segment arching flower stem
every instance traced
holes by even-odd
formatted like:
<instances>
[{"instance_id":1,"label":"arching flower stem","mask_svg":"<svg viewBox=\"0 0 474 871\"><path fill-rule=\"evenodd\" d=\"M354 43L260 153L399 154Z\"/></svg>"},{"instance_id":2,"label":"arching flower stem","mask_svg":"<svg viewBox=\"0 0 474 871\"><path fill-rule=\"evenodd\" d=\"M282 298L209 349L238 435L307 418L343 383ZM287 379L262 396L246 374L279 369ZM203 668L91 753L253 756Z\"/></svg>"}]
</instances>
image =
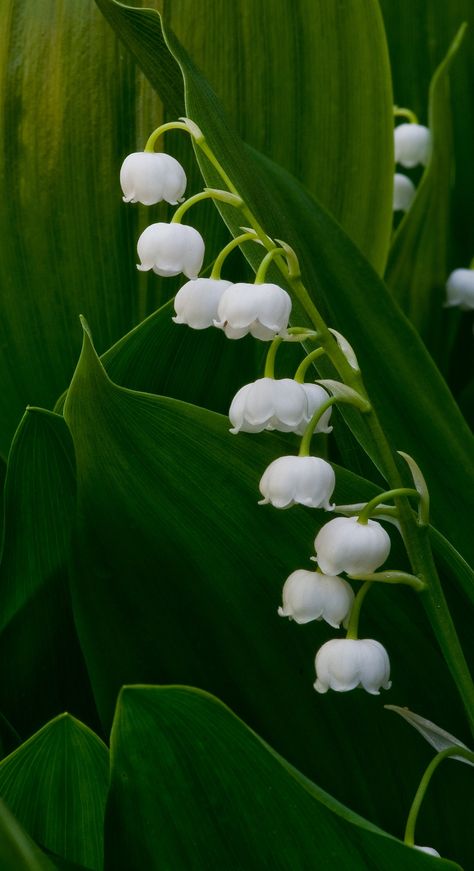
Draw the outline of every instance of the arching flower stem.
<instances>
[{"instance_id":1,"label":"arching flower stem","mask_svg":"<svg viewBox=\"0 0 474 871\"><path fill-rule=\"evenodd\" d=\"M232 194L227 191L206 188L205 190L192 196L179 206L173 215L170 223L180 223L185 213L193 206L197 203L207 199L211 199L221 201L238 208L242 206L242 200L238 195Z\"/></svg>"},{"instance_id":2,"label":"arching flower stem","mask_svg":"<svg viewBox=\"0 0 474 871\"><path fill-rule=\"evenodd\" d=\"M394 106L393 109L393 113L395 118L397 117L404 118L410 123L418 124L418 119L415 113L411 109Z\"/></svg>"},{"instance_id":3,"label":"arching flower stem","mask_svg":"<svg viewBox=\"0 0 474 871\"><path fill-rule=\"evenodd\" d=\"M301 363L297 369L294 376L294 380L300 383L304 382L306 373L314 361L326 353L324 348L320 347L309 353Z\"/></svg>"},{"instance_id":4,"label":"arching flower stem","mask_svg":"<svg viewBox=\"0 0 474 871\"><path fill-rule=\"evenodd\" d=\"M428 587L426 583L420 578L408 573L394 570L389 570L385 571L356 575L350 574L349 576L352 580L356 580L373 583L377 582L394 585L401 584L412 587L415 591L420 592Z\"/></svg>"},{"instance_id":5,"label":"arching flower stem","mask_svg":"<svg viewBox=\"0 0 474 871\"><path fill-rule=\"evenodd\" d=\"M271 343L268 351L266 356L264 372L264 378L274 378L275 358L279 347L283 341L283 337L280 336L276 336Z\"/></svg>"},{"instance_id":6,"label":"arching flower stem","mask_svg":"<svg viewBox=\"0 0 474 871\"><path fill-rule=\"evenodd\" d=\"M310 445L313 434L319 421L326 410L337 402L341 400L333 396L331 397L318 408L309 422L304 432L300 445L298 456L310 456Z\"/></svg>"},{"instance_id":7,"label":"arching flower stem","mask_svg":"<svg viewBox=\"0 0 474 871\"><path fill-rule=\"evenodd\" d=\"M226 259L230 253L246 241L253 241L261 244L254 230L250 230L232 239L219 253L214 263L210 277L213 280L220 280L222 267Z\"/></svg>"},{"instance_id":8,"label":"arching flower stem","mask_svg":"<svg viewBox=\"0 0 474 871\"><path fill-rule=\"evenodd\" d=\"M285 249L282 247L275 247L266 254L262 260L256 273L254 283L257 284L261 284L265 282L267 270L275 258L281 255L285 255Z\"/></svg>"},{"instance_id":9,"label":"arching flower stem","mask_svg":"<svg viewBox=\"0 0 474 871\"><path fill-rule=\"evenodd\" d=\"M356 640L358 639L358 629L360 613L363 602L371 586L371 581L366 581L359 590L356 595L354 601L350 614L346 636L347 639Z\"/></svg>"},{"instance_id":10,"label":"arching flower stem","mask_svg":"<svg viewBox=\"0 0 474 871\"><path fill-rule=\"evenodd\" d=\"M366 525L375 508L381 503L399 496L415 496L419 497L418 491L412 488L396 488L379 494L367 503L359 515L358 522Z\"/></svg>"},{"instance_id":11,"label":"arching flower stem","mask_svg":"<svg viewBox=\"0 0 474 871\"><path fill-rule=\"evenodd\" d=\"M437 754L431 761L424 773L417 790L410 809L405 830L404 839L404 843L410 846L415 846L415 828L420 808L433 774L444 759L455 756L464 758L474 764L474 753L466 748L456 745L445 749Z\"/></svg>"}]
</instances>

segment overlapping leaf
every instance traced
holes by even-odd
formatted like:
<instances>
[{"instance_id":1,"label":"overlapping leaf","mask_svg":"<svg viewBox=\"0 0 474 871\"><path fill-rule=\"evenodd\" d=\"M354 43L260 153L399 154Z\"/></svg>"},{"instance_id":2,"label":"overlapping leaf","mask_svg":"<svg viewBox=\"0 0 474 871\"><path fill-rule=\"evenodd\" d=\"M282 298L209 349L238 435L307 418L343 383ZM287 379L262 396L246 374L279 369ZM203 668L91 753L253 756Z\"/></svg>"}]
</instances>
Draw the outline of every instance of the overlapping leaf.
<instances>
[{"instance_id":1,"label":"overlapping leaf","mask_svg":"<svg viewBox=\"0 0 474 871\"><path fill-rule=\"evenodd\" d=\"M67 567L75 507L74 455L70 435L62 418L45 410L30 408L25 414L12 445L5 488L5 531L0 568L0 708L22 735L28 735L51 717L67 708L91 720L95 714L87 676L73 623L67 577Z\"/></svg>"},{"instance_id":2,"label":"overlapping leaf","mask_svg":"<svg viewBox=\"0 0 474 871\"><path fill-rule=\"evenodd\" d=\"M106 870L125 871L132 867L151 869L184 868L194 871L231 868L235 871L259 871L266 866L282 871L313 868L382 869L428 869L432 863L426 856L402 845L342 806L287 764L214 697L188 688L126 687L120 695L112 735L112 777L107 812L106 847ZM439 867L459 868L451 863L438 863Z\"/></svg>"},{"instance_id":3,"label":"overlapping leaf","mask_svg":"<svg viewBox=\"0 0 474 871\"><path fill-rule=\"evenodd\" d=\"M21 823L36 841L67 860L78 862L98 871L102 868L103 846L103 818L108 780L108 750L94 733L70 715L64 714L49 723L0 763L0 794Z\"/></svg>"}]
</instances>

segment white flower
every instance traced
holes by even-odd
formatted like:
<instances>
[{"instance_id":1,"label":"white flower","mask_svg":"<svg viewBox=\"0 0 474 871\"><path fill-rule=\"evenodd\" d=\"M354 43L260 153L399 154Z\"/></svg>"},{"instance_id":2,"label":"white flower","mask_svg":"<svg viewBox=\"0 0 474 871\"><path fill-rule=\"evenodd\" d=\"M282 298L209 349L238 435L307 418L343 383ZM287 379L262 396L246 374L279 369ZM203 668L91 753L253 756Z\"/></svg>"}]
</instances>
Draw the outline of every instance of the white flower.
<instances>
[{"instance_id":1,"label":"white flower","mask_svg":"<svg viewBox=\"0 0 474 871\"><path fill-rule=\"evenodd\" d=\"M410 207L414 198L416 191L415 185L413 183L410 178L402 174L396 173L394 176L393 203L393 210L407 211Z\"/></svg>"},{"instance_id":2,"label":"white flower","mask_svg":"<svg viewBox=\"0 0 474 871\"><path fill-rule=\"evenodd\" d=\"M448 278L446 285L447 299L445 307L459 306L460 310L467 310L474 309L474 270L461 268L453 271Z\"/></svg>"},{"instance_id":3,"label":"white flower","mask_svg":"<svg viewBox=\"0 0 474 871\"><path fill-rule=\"evenodd\" d=\"M199 232L195 228L177 223L154 223L146 228L138 239L137 250L142 263L136 267L141 271L153 270L156 274L167 277L174 276L182 272L190 279L196 279L201 268L204 256L204 242Z\"/></svg>"},{"instance_id":4,"label":"white flower","mask_svg":"<svg viewBox=\"0 0 474 871\"><path fill-rule=\"evenodd\" d=\"M268 341L287 327L291 308L291 299L285 290L274 284L265 283L261 284L237 283L230 286L222 295L218 308L218 317L215 322L215 326L223 329L227 337L231 339L239 339L249 333L255 338Z\"/></svg>"},{"instance_id":5,"label":"white flower","mask_svg":"<svg viewBox=\"0 0 474 871\"><path fill-rule=\"evenodd\" d=\"M325 390L317 385L299 383L291 379L263 378L241 387L232 401L229 411L229 419L232 424L231 433L246 432L261 432L266 429L302 434L317 407L329 398ZM325 413L317 425L317 431L327 432L332 430L327 426L329 414Z\"/></svg>"},{"instance_id":6,"label":"white flower","mask_svg":"<svg viewBox=\"0 0 474 871\"><path fill-rule=\"evenodd\" d=\"M199 278L190 281L181 287L175 297L174 304L176 316L171 319L178 324L186 324L194 329L202 329L212 326L217 314L218 304L223 293L232 282L225 280L218 280L203 278Z\"/></svg>"},{"instance_id":7,"label":"white flower","mask_svg":"<svg viewBox=\"0 0 474 871\"><path fill-rule=\"evenodd\" d=\"M258 504L271 504L277 508L287 508L297 503L310 507L332 510L329 501L335 486L335 475L331 465L321 458L304 456L283 456L272 462L265 471L258 486L264 498Z\"/></svg>"},{"instance_id":8,"label":"white flower","mask_svg":"<svg viewBox=\"0 0 474 871\"><path fill-rule=\"evenodd\" d=\"M395 157L395 161L405 167L411 168L419 164L427 165L431 152L431 133L429 129L422 125L411 123L403 123L395 128L394 133Z\"/></svg>"},{"instance_id":9,"label":"white flower","mask_svg":"<svg viewBox=\"0 0 474 871\"><path fill-rule=\"evenodd\" d=\"M414 848L427 854L434 856L441 857L441 855L438 851L431 847L427 846L422 846L414 845Z\"/></svg>"},{"instance_id":10,"label":"white flower","mask_svg":"<svg viewBox=\"0 0 474 871\"><path fill-rule=\"evenodd\" d=\"M354 596L352 588L348 582L336 576L329 576L305 570L296 570L286 579L283 589L283 606L278 608L278 615L285 617L289 617L299 624L304 624L311 621L324 619L328 624L335 628L339 628L341 622L346 620L352 607Z\"/></svg>"},{"instance_id":11,"label":"white flower","mask_svg":"<svg viewBox=\"0 0 474 871\"><path fill-rule=\"evenodd\" d=\"M343 572L353 575L372 573L387 559L391 544L389 535L378 522L369 519L366 525L359 523L357 517L338 517L323 526L318 533L314 542L318 565L325 574L337 575Z\"/></svg>"},{"instance_id":12,"label":"white flower","mask_svg":"<svg viewBox=\"0 0 474 871\"><path fill-rule=\"evenodd\" d=\"M179 162L169 154L150 152L137 152L129 155L125 158L120 171L120 182L124 195L124 202L141 203L145 205L153 205L164 200L170 204L176 204L182 200L187 182L185 173Z\"/></svg>"},{"instance_id":13,"label":"white flower","mask_svg":"<svg viewBox=\"0 0 474 871\"><path fill-rule=\"evenodd\" d=\"M315 661L316 673L317 678L313 687L320 693L326 693L329 688L339 692L349 691L360 686L372 695L379 695L380 688L389 689L391 685L389 678L390 674L390 665L388 655L384 647L377 641L370 639L331 639L323 645L317 653Z\"/></svg>"}]
</instances>

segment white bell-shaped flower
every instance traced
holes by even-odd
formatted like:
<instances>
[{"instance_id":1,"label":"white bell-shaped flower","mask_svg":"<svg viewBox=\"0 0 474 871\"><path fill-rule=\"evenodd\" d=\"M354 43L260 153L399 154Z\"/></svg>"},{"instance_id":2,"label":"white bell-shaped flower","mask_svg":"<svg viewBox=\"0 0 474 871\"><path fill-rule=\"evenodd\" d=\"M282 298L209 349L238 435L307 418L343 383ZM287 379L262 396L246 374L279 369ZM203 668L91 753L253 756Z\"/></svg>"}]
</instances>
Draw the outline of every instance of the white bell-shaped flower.
<instances>
[{"instance_id":1,"label":"white bell-shaped flower","mask_svg":"<svg viewBox=\"0 0 474 871\"><path fill-rule=\"evenodd\" d=\"M409 177L399 173L394 174L393 203L393 211L407 211L410 207L415 196L416 190L415 186Z\"/></svg>"},{"instance_id":2,"label":"white bell-shaped flower","mask_svg":"<svg viewBox=\"0 0 474 871\"><path fill-rule=\"evenodd\" d=\"M166 277L175 276L182 272L190 279L196 279L202 266L205 248L203 239L199 232L191 226L174 223L154 223L146 228L138 239L137 249L141 262L137 267L141 271L148 271L152 269L156 274Z\"/></svg>"},{"instance_id":3,"label":"white bell-shaped flower","mask_svg":"<svg viewBox=\"0 0 474 871\"><path fill-rule=\"evenodd\" d=\"M282 591L283 605L277 609L280 616L289 617L299 624L304 624L313 620L324 620L334 628L339 628L341 622L346 621L352 607L354 596L352 588L348 582L336 576L327 576L319 572L309 571L301 569L293 572L286 580Z\"/></svg>"},{"instance_id":4,"label":"white bell-shaped flower","mask_svg":"<svg viewBox=\"0 0 474 871\"><path fill-rule=\"evenodd\" d=\"M177 293L173 304L177 315L171 319L178 324L185 324L194 329L200 330L212 326L217 315L217 310L219 302L223 293L232 282L220 279L197 278L186 283Z\"/></svg>"},{"instance_id":5,"label":"white bell-shaped flower","mask_svg":"<svg viewBox=\"0 0 474 871\"><path fill-rule=\"evenodd\" d=\"M453 271L448 278L446 285L447 297L445 307L450 307L457 306L462 310L469 310L474 309L474 269L459 268Z\"/></svg>"},{"instance_id":6,"label":"white bell-shaped flower","mask_svg":"<svg viewBox=\"0 0 474 871\"><path fill-rule=\"evenodd\" d=\"M307 416L295 430L297 434L302 435L307 425L313 416L317 409L321 407L329 398L329 394L320 385L311 383L302 383L301 386L306 394L307 404ZM333 428L329 424L332 412L332 407L329 407L323 414L319 420L315 429L315 433L331 433Z\"/></svg>"},{"instance_id":7,"label":"white bell-shaped flower","mask_svg":"<svg viewBox=\"0 0 474 871\"><path fill-rule=\"evenodd\" d=\"M124 202L141 203L145 205L153 205L164 200L170 204L174 205L181 201L186 187L187 181L185 173L179 162L168 154L153 152L137 152L129 155L125 158L120 171L120 183L124 194L123 198Z\"/></svg>"},{"instance_id":8,"label":"white bell-shaped flower","mask_svg":"<svg viewBox=\"0 0 474 871\"><path fill-rule=\"evenodd\" d=\"M315 659L316 677L314 688L320 693L324 693L331 689L338 692L344 692L352 690L360 686L372 695L378 695L381 688L390 689L390 662L385 648L378 642L372 639L339 639L330 639L318 651Z\"/></svg>"},{"instance_id":9,"label":"white bell-shaped flower","mask_svg":"<svg viewBox=\"0 0 474 871\"><path fill-rule=\"evenodd\" d=\"M343 572L353 575L372 573L387 559L391 544L389 535L377 521L370 520L365 524L359 523L357 517L338 517L325 524L318 533L314 542L318 565L324 574L337 575Z\"/></svg>"},{"instance_id":10,"label":"white bell-shaped flower","mask_svg":"<svg viewBox=\"0 0 474 871\"><path fill-rule=\"evenodd\" d=\"M427 165L431 152L431 131L425 126L413 123L403 123L395 128L394 132L395 162L400 164L405 167L410 168L417 166L418 164Z\"/></svg>"},{"instance_id":11,"label":"white bell-shaped flower","mask_svg":"<svg viewBox=\"0 0 474 871\"><path fill-rule=\"evenodd\" d=\"M414 848L420 851L433 856L440 857L441 857L441 854L435 849L431 847L427 846L422 846L414 845Z\"/></svg>"},{"instance_id":12,"label":"white bell-shaped flower","mask_svg":"<svg viewBox=\"0 0 474 871\"><path fill-rule=\"evenodd\" d=\"M259 488L263 498L258 504L271 504L277 508L287 508L298 503L309 507L333 510L329 502L335 486L335 474L329 463L319 457L301 456L283 456L272 462L265 471L260 481Z\"/></svg>"},{"instance_id":13,"label":"white bell-shaped flower","mask_svg":"<svg viewBox=\"0 0 474 871\"><path fill-rule=\"evenodd\" d=\"M287 292L277 285L268 283L257 284L243 283L236 283L227 289L222 296L218 308L218 316L215 322L215 326L224 330L227 338L238 339L250 333L253 337L265 341L272 340L275 336L287 327L291 308L291 300Z\"/></svg>"}]
</instances>

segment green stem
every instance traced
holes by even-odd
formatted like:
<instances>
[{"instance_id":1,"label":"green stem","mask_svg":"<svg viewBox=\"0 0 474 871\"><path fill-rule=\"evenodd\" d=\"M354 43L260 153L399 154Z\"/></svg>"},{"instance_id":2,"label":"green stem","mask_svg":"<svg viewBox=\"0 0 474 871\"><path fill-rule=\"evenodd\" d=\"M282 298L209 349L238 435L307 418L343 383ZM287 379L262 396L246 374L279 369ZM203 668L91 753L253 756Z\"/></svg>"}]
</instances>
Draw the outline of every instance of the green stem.
<instances>
[{"instance_id":1,"label":"green stem","mask_svg":"<svg viewBox=\"0 0 474 871\"><path fill-rule=\"evenodd\" d=\"M315 429L319 421L326 410L340 400L333 396L328 398L314 413L305 430L301 440L298 456L309 456L310 452L310 444Z\"/></svg>"},{"instance_id":2,"label":"green stem","mask_svg":"<svg viewBox=\"0 0 474 871\"><path fill-rule=\"evenodd\" d=\"M162 125L152 132L147 141L144 150L146 152L153 152L155 148L155 145L159 137L164 133L170 130L183 130L192 135L191 131L184 122L177 121L175 122L168 122Z\"/></svg>"},{"instance_id":3,"label":"green stem","mask_svg":"<svg viewBox=\"0 0 474 871\"><path fill-rule=\"evenodd\" d=\"M266 378L274 378L275 357L278 349L283 340L282 336L276 336L272 341L268 350L265 363L264 376Z\"/></svg>"},{"instance_id":4,"label":"green stem","mask_svg":"<svg viewBox=\"0 0 474 871\"><path fill-rule=\"evenodd\" d=\"M346 638L356 640L358 639L358 629L360 613L362 604L371 586L372 582L366 581L362 586L355 597L350 614L349 621L347 629Z\"/></svg>"},{"instance_id":5,"label":"green stem","mask_svg":"<svg viewBox=\"0 0 474 871\"><path fill-rule=\"evenodd\" d=\"M447 758L453 756L460 756L474 763L474 753L463 747L457 746L452 746L438 753L432 760L428 766L421 780L410 809L405 830L404 839L404 843L410 846L415 846L415 828L420 808L432 777L434 773L442 761Z\"/></svg>"},{"instance_id":6,"label":"green stem","mask_svg":"<svg viewBox=\"0 0 474 871\"><path fill-rule=\"evenodd\" d=\"M197 203L207 199L212 199L225 202L238 208L242 206L242 200L238 195L230 194L226 191L221 191L213 189L206 189L192 196L183 203L179 207L173 215L170 223L180 223L185 213L193 206Z\"/></svg>"},{"instance_id":7,"label":"green stem","mask_svg":"<svg viewBox=\"0 0 474 871\"><path fill-rule=\"evenodd\" d=\"M324 349L320 347L306 355L305 359L301 363L297 369L294 376L294 380L300 383L304 382L306 373L309 368L314 361L326 353Z\"/></svg>"},{"instance_id":8,"label":"green stem","mask_svg":"<svg viewBox=\"0 0 474 871\"><path fill-rule=\"evenodd\" d=\"M359 575L349 575L350 578L354 580L377 582L396 585L401 584L409 586L418 592L425 590L427 586L422 579L408 573L394 570L389 570L381 572L370 573Z\"/></svg>"},{"instance_id":9,"label":"green stem","mask_svg":"<svg viewBox=\"0 0 474 871\"><path fill-rule=\"evenodd\" d=\"M382 502L400 496L419 496L417 490L410 488L396 488L379 494L367 503L359 515L358 522L365 525L368 521L374 508Z\"/></svg>"},{"instance_id":10,"label":"green stem","mask_svg":"<svg viewBox=\"0 0 474 871\"><path fill-rule=\"evenodd\" d=\"M405 108L394 106L393 111L394 117L402 117L407 119L411 123L418 124L418 119L416 115L412 110Z\"/></svg>"},{"instance_id":11,"label":"green stem","mask_svg":"<svg viewBox=\"0 0 474 871\"><path fill-rule=\"evenodd\" d=\"M256 284L260 284L265 283L266 273L270 265L275 258L280 255L285 254L285 250L281 247L277 247L267 253L262 260L257 271L254 282Z\"/></svg>"},{"instance_id":12,"label":"green stem","mask_svg":"<svg viewBox=\"0 0 474 871\"><path fill-rule=\"evenodd\" d=\"M213 280L220 280L222 267L227 257L232 251L243 243L243 242L252 240L260 243L254 231L249 231L234 238L221 250L215 261L210 277Z\"/></svg>"}]
</instances>

